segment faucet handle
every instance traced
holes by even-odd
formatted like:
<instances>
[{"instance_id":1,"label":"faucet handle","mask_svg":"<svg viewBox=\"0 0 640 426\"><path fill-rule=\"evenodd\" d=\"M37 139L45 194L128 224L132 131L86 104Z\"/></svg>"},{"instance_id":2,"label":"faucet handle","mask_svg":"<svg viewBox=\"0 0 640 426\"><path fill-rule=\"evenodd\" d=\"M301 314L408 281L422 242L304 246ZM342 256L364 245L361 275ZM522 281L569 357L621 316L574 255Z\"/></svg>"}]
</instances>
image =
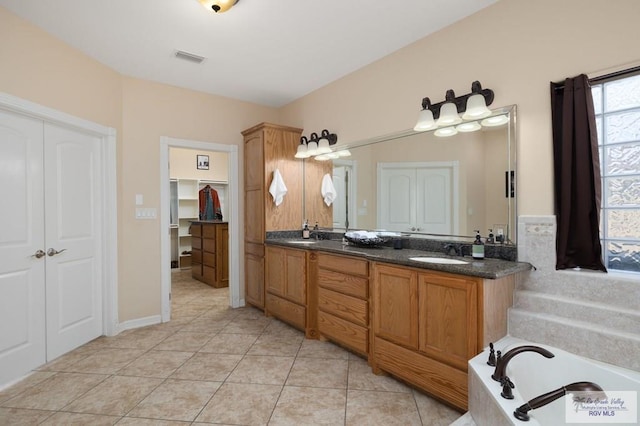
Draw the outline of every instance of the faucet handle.
<instances>
[{"instance_id":1,"label":"faucet handle","mask_svg":"<svg viewBox=\"0 0 640 426\"><path fill-rule=\"evenodd\" d=\"M514 399L513 393L512 391L515 387L515 386L508 376L504 376L501 380L501 382L500 382L503 387L501 394L502 397L506 399Z\"/></svg>"},{"instance_id":2,"label":"faucet handle","mask_svg":"<svg viewBox=\"0 0 640 426\"><path fill-rule=\"evenodd\" d=\"M496 366L496 359L494 347L493 343L490 342L489 345L490 350L489 357L487 363L490 366Z\"/></svg>"}]
</instances>

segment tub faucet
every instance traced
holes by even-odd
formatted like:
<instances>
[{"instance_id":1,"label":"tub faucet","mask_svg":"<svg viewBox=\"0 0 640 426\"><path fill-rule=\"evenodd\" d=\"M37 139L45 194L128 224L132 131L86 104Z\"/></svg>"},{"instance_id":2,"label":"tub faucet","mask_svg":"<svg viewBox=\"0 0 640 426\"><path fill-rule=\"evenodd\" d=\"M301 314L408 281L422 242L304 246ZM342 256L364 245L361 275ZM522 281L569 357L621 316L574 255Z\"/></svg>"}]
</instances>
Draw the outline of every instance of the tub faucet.
<instances>
[{"instance_id":1,"label":"tub faucet","mask_svg":"<svg viewBox=\"0 0 640 426\"><path fill-rule=\"evenodd\" d=\"M494 372L492 376L491 376L493 380L500 382L506 375L506 369L507 365L512 358L520 353L525 352L535 352L540 354L547 358L553 358L554 354L547 350L543 348L537 346L529 345L524 345L512 349L507 352L498 359L496 363L496 367Z\"/></svg>"},{"instance_id":2,"label":"tub faucet","mask_svg":"<svg viewBox=\"0 0 640 426\"><path fill-rule=\"evenodd\" d=\"M517 408L513 413L516 418L522 421L528 421L530 418L528 414L528 411L544 406L569 393L577 391L588 392L595 398L606 398L606 395L600 386L591 382L575 382L541 395L531 400Z\"/></svg>"}]
</instances>

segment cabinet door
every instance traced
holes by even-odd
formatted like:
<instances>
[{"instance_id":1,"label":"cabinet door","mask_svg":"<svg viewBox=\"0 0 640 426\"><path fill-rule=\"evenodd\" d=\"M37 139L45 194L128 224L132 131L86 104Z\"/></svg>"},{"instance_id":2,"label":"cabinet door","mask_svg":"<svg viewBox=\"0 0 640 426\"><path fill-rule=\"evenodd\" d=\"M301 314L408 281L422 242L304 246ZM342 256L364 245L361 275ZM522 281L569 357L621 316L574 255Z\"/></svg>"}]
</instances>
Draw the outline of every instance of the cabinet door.
<instances>
[{"instance_id":1,"label":"cabinet door","mask_svg":"<svg viewBox=\"0 0 640 426\"><path fill-rule=\"evenodd\" d=\"M268 246L265 251L265 286L267 292L282 297L284 297L286 293L286 280L285 257L285 249L278 247L272 247Z\"/></svg>"},{"instance_id":2,"label":"cabinet door","mask_svg":"<svg viewBox=\"0 0 640 426\"><path fill-rule=\"evenodd\" d=\"M408 269L379 264L375 266L374 279L374 335L413 349L418 349L418 308L417 273Z\"/></svg>"},{"instance_id":3,"label":"cabinet door","mask_svg":"<svg viewBox=\"0 0 640 426\"><path fill-rule=\"evenodd\" d=\"M302 305L306 305L306 252L301 250L285 250L286 284L286 297L292 301Z\"/></svg>"},{"instance_id":4,"label":"cabinet door","mask_svg":"<svg viewBox=\"0 0 640 426\"><path fill-rule=\"evenodd\" d=\"M244 164L245 186L246 189L262 189L264 184L263 179L264 153L263 132L260 129L245 137L245 149L244 156L245 160Z\"/></svg>"},{"instance_id":5,"label":"cabinet door","mask_svg":"<svg viewBox=\"0 0 640 426\"><path fill-rule=\"evenodd\" d=\"M478 330L482 325L478 323L477 281L471 278L444 276L445 275L421 273L419 277L418 287L419 303L419 350L432 358L436 359L463 370L467 369L467 361L478 353Z\"/></svg>"},{"instance_id":6,"label":"cabinet door","mask_svg":"<svg viewBox=\"0 0 640 426\"><path fill-rule=\"evenodd\" d=\"M248 303L259 308L263 309L265 300L264 281L264 246L257 244L246 243L245 246L245 285L246 291L245 298Z\"/></svg>"}]
</instances>

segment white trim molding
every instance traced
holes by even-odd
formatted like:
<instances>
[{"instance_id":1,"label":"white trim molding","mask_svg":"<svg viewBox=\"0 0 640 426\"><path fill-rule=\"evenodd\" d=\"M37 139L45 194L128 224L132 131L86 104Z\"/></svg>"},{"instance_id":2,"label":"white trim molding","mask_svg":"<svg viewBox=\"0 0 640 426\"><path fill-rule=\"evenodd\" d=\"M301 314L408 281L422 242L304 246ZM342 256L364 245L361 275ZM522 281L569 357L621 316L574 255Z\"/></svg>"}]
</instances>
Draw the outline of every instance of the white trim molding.
<instances>
[{"instance_id":1,"label":"white trim molding","mask_svg":"<svg viewBox=\"0 0 640 426\"><path fill-rule=\"evenodd\" d=\"M239 208L239 161L238 146L232 145L182 139L163 136L160 140L160 202L161 250L161 312L162 322L168 322L171 317L171 302L170 298L171 286L171 278L170 221L170 201L169 148L173 147L222 152L226 152L228 156L228 192L227 197L229 232L229 305L233 308L244 306L244 298L241 284L240 265L241 248L240 243L240 224L241 220Z\"/></svg>"}]
</instances>

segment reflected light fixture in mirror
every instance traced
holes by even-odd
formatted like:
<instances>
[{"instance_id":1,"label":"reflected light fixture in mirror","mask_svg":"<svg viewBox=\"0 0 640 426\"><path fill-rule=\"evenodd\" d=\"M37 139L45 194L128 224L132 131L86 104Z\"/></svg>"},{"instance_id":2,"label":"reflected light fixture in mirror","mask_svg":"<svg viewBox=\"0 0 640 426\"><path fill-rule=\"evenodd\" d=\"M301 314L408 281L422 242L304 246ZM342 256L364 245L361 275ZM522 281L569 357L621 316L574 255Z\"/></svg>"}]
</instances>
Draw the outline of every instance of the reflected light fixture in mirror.
<instances>
[{"instance_id":1,"label":"reflected light fixture in mirror","mask_svg":"<svg viewBox=\"0 0 640 426\"><path fill-rule=\"evenodd\" d=\"M455 127L451 126L449 127L444 127L437 129L434 133L435 136L442 137L447 137L455 135L459 132L458 131Z\"/></svg>"},{"instance_id":2,"label":"reflected light fixture in mirror","mask_svg":"<svg viewBox=\"0 0 640 426\"><path fill-rule=\"evenodd\" d=\"M473 121L469 122L465 122L456 126L456 130L460 132L473 132L481 129L482 128L481 124L476 121Z\"/></svg>"},{"instance_id":3,"label":"reflected light fixture in mirror","mask_svg":"<svg viewBox=\"0 0 640 426\"><path fill-rule=\"evenodd\" d=\"M491 117L485 119L481 121L481 125L483 126L492 127L499 126L505 124L509 121L509 117L506 115L499 115Z\"/></svg>"},{"instance_id":4,"label":"reflected light fixture in mirror","mask_svg":"<svg viewBox=\"0 0 640 426\"><path fill-rule=\"evenodd\" d=\"M420 112L417 124L414 128L415 131L425 131L434 129L439 127L448 129L438 129L434 134L437 136L451 136L459 132L470 132L478 130L483 126L477 120L487 117L492 113L487 106L493 102L494 94L491 89L483 89L479 81L472 82L472 89L471 93L456 97L453 90L447 90L445 100L439 103L431 105L430 99L426 96L422 101L422 109ZM471 123L465 122L464 121L472 121Z\"/></svg>"},{"instance_id":5,"label":"reflected light fixture in mirror","mask_svg":"<svg viewBox=\"0 0 640 426\"><path fill-rule=\"evenodd\" d=\"M211 10L216 13L224 13L230 9L240 1L238 0L198 0L200 4L208 10Z\"/></svg>"}]
</instances>

